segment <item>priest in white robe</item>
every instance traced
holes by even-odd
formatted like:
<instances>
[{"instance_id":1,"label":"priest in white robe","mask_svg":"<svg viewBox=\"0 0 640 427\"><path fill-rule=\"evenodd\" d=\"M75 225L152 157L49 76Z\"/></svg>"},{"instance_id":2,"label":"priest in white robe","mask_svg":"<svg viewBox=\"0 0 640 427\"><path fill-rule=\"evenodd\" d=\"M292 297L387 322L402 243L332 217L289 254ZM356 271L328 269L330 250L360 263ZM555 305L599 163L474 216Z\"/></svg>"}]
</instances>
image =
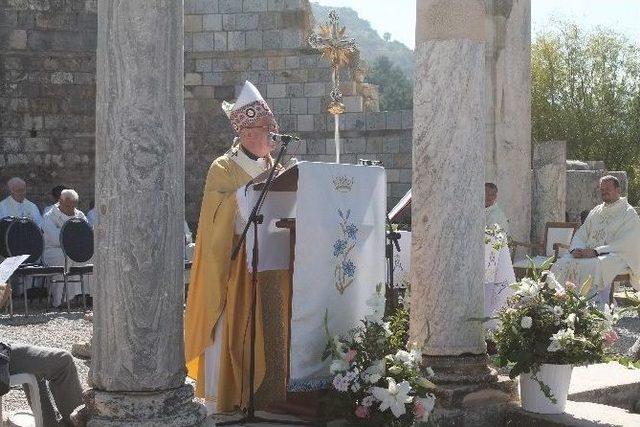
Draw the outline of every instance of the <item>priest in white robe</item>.
<instances>
[{"instance_id":1,"label":"priest in white robe","mask_svg":"<svg viewBox=\"0 0 640 427\"><path fill-rule=\"evenodd\" d=\"M485 210L486 226L489 227L497 223L506 235L509 235L509 225L505 214L497 203L498 189L496 184L487 182L489 183L485 183Z\"/></svg>"},{"instance_id":2,"label":"priest in white robe","mask_svg":"<svg viewBox=\"0 0 640 427\"><path fill-rule=\"evenodd\" d=\"M551 270L562 284L568 281L581 285L588 280L592 283L591 294L595 296L595 301L600 304L609 303L610 285L617 274L629 274L633 288L640 289L640 219L634 208L621 195L620 185L616 177L606 176L600 179L600 190L603 203L591 210L584 223L577 231L572 240L569 253L557 260Z\"/></svg>"},{"instance_id":3,"label":"priest in white robe","mask_svg":"<svg viewBox=\"0 0 640 427\"><path fill-rule=\"evenodd\" d=\"M58 185L51 189L51 195L53 203L50 205L46 206L43 210L43 216L53 207L58 205L61 192L67 187L64 185Z\"/></svg>"},{"instance_id":4,"label":"priest in white robe","mask_svg":"<svg viewBox=\"0 0 640 427\"><path fill-rule=\"evenodd\" d=\"M18 177L12 177L7 183L7 187L9 191L10 195L0 202L0 219L8 216L25 217L33 220L42 229L42 217L37 206L26 198L26 182Z\"/></svg>"},{"instance_id":5,"label":"priest in white robe","mask_svg":"<svg viewBox=\"0 0 640 427\"><path fill-rule=\"evenodd\" d=\"M49 266L65 266L65 256L60 244L60 232L62 227L66 221L72 218L80 218L86 220L84 213L76 208L79 198L77 192L71 189L66 189L61 192L60 200L57 206L55 205L45 214L43 222L44 242L43 262ZM50 286L50 292L52 296L52 305L57 308L62 303L63 285L63 280L62 276L54 276L51 281ZM80 282L68 282L68 298L71 298L82 293ZM89 289L84 289L87 294Z\"/></svg>"}]
</instances>

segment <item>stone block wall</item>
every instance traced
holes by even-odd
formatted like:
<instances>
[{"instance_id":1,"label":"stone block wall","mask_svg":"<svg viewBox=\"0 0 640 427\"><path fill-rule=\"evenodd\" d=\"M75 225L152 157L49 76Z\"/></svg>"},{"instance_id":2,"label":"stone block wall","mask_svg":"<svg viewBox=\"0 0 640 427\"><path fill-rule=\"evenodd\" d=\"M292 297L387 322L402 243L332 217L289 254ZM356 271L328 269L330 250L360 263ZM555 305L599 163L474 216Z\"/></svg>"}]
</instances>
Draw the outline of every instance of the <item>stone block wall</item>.
<instances>
[{"instance_id":1,"label":"stone block wall","mask_svg":"<svg viewBox=\"0 0 640 427\"><path fill-rule=\"evenodd\" d=\"M305 41L314 24L308 0L185 0L185 175L187 220L192 227L197 223L203 186L210 163L230 147L234 134L221 108L222 101L235 99L243 82L249 80L256 84L274 110L283 132L298 134L305 142L291 146L291 155L303 160L334 161L333 118L326 111L331 83L331 70L327 61ZM85 210L94 193L95 61L97 25L96 0L0 0L0 196L5 197L4 183L11 175L23 176L28 182L28 197L42 207L50 203L48 193L52 187L61 183L76 189L81 195L80 207ZM389 203L395 203L410 186L412 111L378 112L377 88L363 82L360 74L356 79L345 71L341 75L341 86L347 111L341 118L342 162L355 163L361 158L381 160L387 169Z\"/></svg>"},{"instance_id":2,"label":"stone block wall","mask_svg":"<svg viewBox=\"0 0 640 427\"><path fill-rule=\"evenodd\" d=\"M605 171L603 162L591 163L604 169L582 170L567 170L566 187L567 188L566 203L567 217L569 221L575 221L580 222L580 213L584 210L590 210L594 207L602 202L599 190L599 182L600 178L606 175L612 175L619 179L623 196L626 197L628 190L628 179L626 171Z\"/></svg>"},{"instance_id":3,"label":"stone block wall","mask_svg":"<svg viewBox=\"0 0 640 427\"><path fill-rule=\"evenodd\" d=\"M327 61L307 44L307 37L314 25L308 0L185 0L185 103L186 135L186 209L188 222L194 227L197 220L206 171L213 159L226 151L232 142L233 132L221 108L222 101L235 99L244 81L249 79L256 85L274 111L282 132L298 134L305 142L290 145L290 154L301 160L335 162L335 149L333 139L334 119L326 111L331 83L331 70ZM411 111L382 113L377 112L377 89L344 72L341 76L341 86L347 111L341 118L340 128L344 139L341 159L342 163L356 163L359 158L382 160L389 169L389 202L393 203L409 188L411 180Z\"/></svg>"},{"instance_id":4,"label":"stone block wall","mask_svg":"<svg viewBox=\"0 0 640 427\"><path fill-rule=\"evenodd\" d=\"M381 112L345 113L341 118L340 129L341 143L341 163L357 164L359 159L377 160L382 161L387 173L387 194L388 210L411 188L412 148L412 110ZM297 131L305 142L292 146L292 154L297 158L312 161L335 162L335 145L333 135L334 120L331 116L325 119L325 128L318 126L313 132Z\"/></svg>"},{"instance_id":5,"label":"stone block wall","mask_svg":"<svg viewBox=\"0 0 640 427\"><path fill-rule=\"evenodd\" d=\"M94 191L95 70L95 57L97 23L95 1L73 0L0 0L0 196L6 196L5 183L10 176L19 175L28 182L27 197L41 207L50 204L49 192L52 187L61 183L77 190L81 197L81 208L86 209Z\"/></svg>"}]
</instances>

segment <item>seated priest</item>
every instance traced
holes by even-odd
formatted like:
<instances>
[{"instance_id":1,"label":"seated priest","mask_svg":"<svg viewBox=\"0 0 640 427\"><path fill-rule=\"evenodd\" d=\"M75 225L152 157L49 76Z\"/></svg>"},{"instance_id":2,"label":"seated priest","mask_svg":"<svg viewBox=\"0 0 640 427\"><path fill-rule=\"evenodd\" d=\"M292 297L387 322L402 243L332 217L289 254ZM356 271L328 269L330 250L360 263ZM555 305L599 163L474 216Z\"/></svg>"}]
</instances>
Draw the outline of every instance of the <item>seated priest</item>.
<instances>
[{"instance_id":1,"label":"seated priest","mask_svg":"<svg viewBox=\"0 0 640 427\"><path fill-rule=\"evenodd\" d=\"M65 257L60 244L60 232L62 227L67 220L71 218L80 218L86 220L85 216L81 211L76 208L79 198L77 192L72 189L66 189L61 192L59 203L55 205L45 214L43 222L44 242L43 263L49 266L65 266ZM63 287L62 276L53 276L50 287L50 291L52 295L52 303L55 308L59 307L62 301ZM77 295L81 295L81 286L79 282L71 281L68 284L68 297L71 298Z\"/></svg>"},{"instance_id":2,"label":"seated priest","mask_svg":"<svg viewBox=\"0 0 640 427\"><path fill-rule=\"evenodd\" d=\"M53 187L50 194L51 194L52 199L53 203L50 205L46 206L43 210L43 216L53 207L58 205L61 192L67 187L64 185L56 185L58 186Z\"/></svg>"},{"instance_id":3,"label":"seated priest","mask_svg":"<svg viewBox=\"0 0 640 427\"><path fill-rule=\"evenodd\" d=\"M567 281L580 285L589 280L592 286L591 294L596 295L595 301L600 304L609 303L610 285L617 274L630 274L632 286L640 290L640 219L634 209L621 194L621 189L618 179L609 175L600 179L600 191L603 202L591 210L584 223L573 237L568 253L557 260L551 269L560 283L564 284Z\"/></svg>"},{"instance_id":4,"label":"seated priest","mask_svg":"<svg viewBox=\"0 0 640 427\"><path fill-rule=\"evenodd\" d=\"M26 199L26 182L22 179L18 177L12 177L7 183L7 187L9 191L10 195L0 202L0 219L9 216L22 217L26 217L32 220L42 229L42 217L38 208L34 203Z\"/></svg>"},{"instance_id":5,"label":"seated priest","mask_svg":"<svg viewBox=\"0 0 640 427\"><path fill-rule=\"evenodd\" d=\"M509 225L505 214L497 203L498 191L497 185L493 183L487 182L485 185L485 213L486 221L485 225L489 227L495 224L498 224L505 234L509 235Z\"/></svg>"},{"instance_id":6,"label":"seated priest","mask_svg":"<svg viewBox=\"0 0 640 427\"><path fill-rule=\"evenodd\" d=\"M245 249L241 249L236 259L231 260L231 253L245 225L237 207L236 191L269 168L273 161L270 154L273 147L268 132L277 132L278 126L271 110L254 85L246 81L235 104L223 103L223 108L238 136L225 154L214 160L209 169L203 195L185 315L185 356L189 377L196 379L196 395L205 399L208 413L233 411L247 406L248 393L250 334L246 333L251 310L251 281L246 262ZM258 297L257 306L255 387L260 385L265 373L264 336L261 318L262 306Z\"/></svg>"}]
</instances>

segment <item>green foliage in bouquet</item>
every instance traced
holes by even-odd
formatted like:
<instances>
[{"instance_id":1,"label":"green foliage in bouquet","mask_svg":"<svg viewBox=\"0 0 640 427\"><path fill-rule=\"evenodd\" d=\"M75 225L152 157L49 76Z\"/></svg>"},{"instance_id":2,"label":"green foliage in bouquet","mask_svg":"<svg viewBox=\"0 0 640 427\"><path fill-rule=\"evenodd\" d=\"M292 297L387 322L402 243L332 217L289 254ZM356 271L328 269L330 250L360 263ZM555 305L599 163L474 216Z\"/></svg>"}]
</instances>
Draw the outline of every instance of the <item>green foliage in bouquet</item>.
<instances>
[{"instance_id":1,"label":"green foliage in bouquet","mask_svg":"<svg viewBox=\"0 0 640 427\"><path fill-rule=\"evenodd\" d=\"M605 358L608 346L619 338L613 327L621 316L619 311L606 305L603 309L599 309L590 299L590 281L579 287L569 282L562 286L549 271L544 271L540 277L524 278L512 285L515 295L509 299L505 307L498 312L499 326L492 336L498 349L497 365L502 366L511 365L509 376L513 379L522 373L531 373L534 380L538 381L542 390L549 399L555 402L547 386L539 381L535 376L541 364L560 364L579 365L602 362Z\"/></svg>"},{"instance_id":2,"label":"green foliage in bouquet","mask_svg":"<svg viewBox=\"0 0 640 427\"><path fill-rule=\"evenodd\" d=\"M392 426L396 427L418 425L425 425L435 404L435 396L428 391L436 387L429 379L433 374L430 368L425 368L426 376L421 372L422 350L415 345L407 346L409 316L408 311L402 306L386 318L382 317L384 298L379 287L376 295L366 302L371 306L376 308L373 315L368 316L357 326L343 336L331 336L325 319L325 331L328 341L323 360L331 358L330 372L333 376L332 389L329 394L327 411L333 416L344 418L353 425L374 426Z\"/></svg>"},{"instance_id":3,"label":"green foliage in bouquet","mask_svg":"<svg viewBox=\"0 0 640 427\"><path fill-rule=\"evenodd\" d=\"M499 251L503 247L509 245L509 238L502 228L497 224L493 224L485 227L485 232L484 241L485 245L490 244L495 251Z\"/></svg>"}]
</instances>

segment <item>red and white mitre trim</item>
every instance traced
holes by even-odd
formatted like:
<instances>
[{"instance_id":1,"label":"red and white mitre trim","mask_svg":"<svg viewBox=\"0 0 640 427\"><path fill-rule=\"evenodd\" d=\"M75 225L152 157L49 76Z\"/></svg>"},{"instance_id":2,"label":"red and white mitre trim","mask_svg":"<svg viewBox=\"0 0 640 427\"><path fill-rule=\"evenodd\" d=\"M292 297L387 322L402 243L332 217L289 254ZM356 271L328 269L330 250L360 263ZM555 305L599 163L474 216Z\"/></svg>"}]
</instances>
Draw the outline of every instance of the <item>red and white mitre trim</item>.
<instances>
[{"instance_id":1,"label":"red and white mitre trim","mask_svg":"<svg viewBox=\"0 0 640 427\"><path fill-rule=\"evenodd\" d=\"M249 104L241 107L232 111L229 116L232 126L236 132L243 128L252 127L259 118L266 117L273 117L272 111L264 100L257 100Z\"/></svg>"},{"instance_id":2,"label":"red and white mitre trim","mask_svg":"<svg viewBox=\"0 0 640 427\"><path fill-rule=\"evenodd\" d=\"M223 102L222 108L229 118L233 127L236 132L243 128L252 127L257 120L263 117L273 117L273 113L256 87L250 81L245 81L244 85L235 103Z\"/></svg>"}]
</instances>

